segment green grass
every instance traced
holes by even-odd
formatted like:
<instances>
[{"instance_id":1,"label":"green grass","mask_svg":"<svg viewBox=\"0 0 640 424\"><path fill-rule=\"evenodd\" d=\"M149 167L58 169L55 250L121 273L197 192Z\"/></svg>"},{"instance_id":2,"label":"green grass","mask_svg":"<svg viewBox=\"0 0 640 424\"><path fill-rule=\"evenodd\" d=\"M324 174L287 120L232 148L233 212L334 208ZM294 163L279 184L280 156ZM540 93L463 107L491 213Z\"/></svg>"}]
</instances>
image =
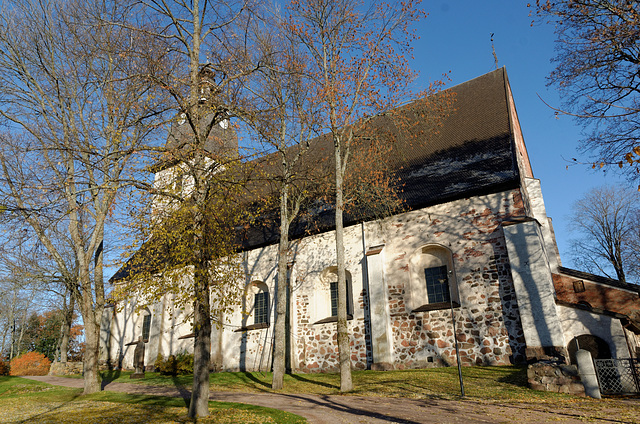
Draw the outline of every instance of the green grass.
<instances>
[{"instance_id":1,"label":"green grass","mask_svg":"<svg viewBox=\"0 0 640 424\"><path fill-rule=\"evenodd\" d=\"M353 371L352 376L355 389L350 394L373 396L424 398L458 398L461 392L456 367L419 370L391 371ZM526 367L464 367L462 373L467 397L481 399L516 400L523 398L553 398L567 396L552 393L532 391L527 386ZM271 373L246 372L210 373L211 390L216 391L247 392L271 392ZM285 375L284 393L335 394L339 394L339 375L335 373L319 373L315 374L299 374ZM103 373L105 380L127 383L167 386L182 386L190 389L192 381L191 375L173 377L147 372L144 379L134 380L129 379L131 372Z\"/></svg>"},{"instance_id":2,"label":"green grass","mask_svg":"<svg viewBox=\"0 0 640 424\"><path fill-rule=\"evenodd\" d=\"M612 416L625 423L640 423L640 401L630 404L617 399L607 399L599 400L557 393L537 391L528 389L526 367L507 366L503 367L464 367L462 371L467 401L474 401L487 407L496 407L500 405L510 405L525 409L549 411L561 415L578 416L587 420L605 419ZM461 400L457 367L378 372L372 371L356 371L352 373L354 390L346 395L455 400ZM271 392L271 373L243 372L226 372L210 374L211 391L244 392L252 393ZM302 394L339 394L339 375L331 373L285 375L284 389L280 393ZM105 378L119 382L141 384L175 386L191 389L192 375L174 377L162 376L156 373L147 373L144 380L129 380L130 371L119 374L105 374Z\"/></svg>"},{"instance_id":3,"label":"green grass","mask_svg":"<svg viewBox=\"0 0 640 424\"><path fill-rule=\"evenodd\" d=\"M135 395L111 392L102 392L86 396L81 395L83 389L73 389L50 385L17 377L0 377L0 423L16 422L33 423L111 423L115 422L132 423L181 423L192 422L187 416L187 405L185 399L155 396ZM307 422L303 418L283 411L243 404L220 402L210 402L210 416L203 419L198 419L198 423L282 423L295 424Z\"/></svg>"}]
</instances>

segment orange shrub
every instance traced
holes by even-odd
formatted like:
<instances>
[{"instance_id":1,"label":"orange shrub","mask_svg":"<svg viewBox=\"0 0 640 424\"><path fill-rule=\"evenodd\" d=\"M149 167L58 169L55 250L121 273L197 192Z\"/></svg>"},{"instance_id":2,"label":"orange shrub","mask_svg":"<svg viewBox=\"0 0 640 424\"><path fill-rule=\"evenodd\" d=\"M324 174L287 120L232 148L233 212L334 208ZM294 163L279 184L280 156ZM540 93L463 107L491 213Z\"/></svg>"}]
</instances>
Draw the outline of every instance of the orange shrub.
<instances>
[{"instance_id":1,"label":"orange shrub","mask_svg":"<svg viewBox=\"0 0 640 424\"><path fill-rule=\"evenodd\" d=\"M31 375L35 376L48 374L50 368L51 362L46 356L38 352L28 352L11 360L10 365L10 375L15 376Z\"/></svg>"}]
</instances>

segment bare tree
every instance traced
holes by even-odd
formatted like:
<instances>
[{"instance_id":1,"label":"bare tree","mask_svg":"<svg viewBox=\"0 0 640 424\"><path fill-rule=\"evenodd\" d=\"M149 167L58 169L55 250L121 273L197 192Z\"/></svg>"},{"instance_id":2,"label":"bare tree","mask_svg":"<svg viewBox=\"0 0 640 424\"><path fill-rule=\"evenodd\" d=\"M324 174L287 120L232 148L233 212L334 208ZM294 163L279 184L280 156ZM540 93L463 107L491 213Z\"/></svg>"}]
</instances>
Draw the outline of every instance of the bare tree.
<instances>
[{"instance_id":1,"label":"bare tree","mask_svg":"<svg viewBox=\"0 0 640 424\"><path fill-rule=\"evenodd\" d=\"M72 325L75 307L75 299L71 294L70 288L74 285L76 281L64 281L65 271L71 270L72 276L66 276L77 280L78 269L71 240L66 229L67 224L63 217L58 216L63 221L56 221L54 216L48 215L41 218L55 219L47 221L47 237L55 244L56 248L66 263L65 269L61 269L39 240L22 214L14 213L6 213L3 221L0 225L0 230L12 236L6 238L0 246L0 267L4 272L6 279L11 280L19 276L22 285L26 289L30 287L36 290L38 295L34 300L41 305L41 309L60 310L63 317L57 349L53 361L67 362L69 342L69 333Z\"/></svg>"},{"instance_id":2,"label":"bare tree","mask_svg":"<svg viewBox=\"0 0 640 424\"><path fill-rule=\"evenodd\" d=\"M425 15L418 7L419 2L413 1L392 4L373 2L364 4L350 0L308 0L292 2L290 8L289 29L306 52L306 72L314 87L314 96L319 104L323 130L328 131L332 139L335 183L335 224L338 288L338 303L337 332L341 381L341 391L352 390L350 349L347 321L347 303L345 267L343 216L348 198L345 198L345 178L353 165L355 151L361 147L359 158L365 158L369 149L365 146L372 141L363 135L368 124L374 116L391 111L402 101L412 97L408 86L415 74L408 67L407 59L411 54L411 42L415 37L410 26Z\"/></svg>"},{"instance_id":3,"label":"bare tree","mask_svg":"<svg viewBox=\"0 0 640 424\"><path fill-rule=\"evenodd\" d=\"M324 158L312 147L318 144L314 138L318 135L316 107L312 94L312 87L306 75L304 57L301 53L296 39L287 29L284 16L275 13L266 25L264 20L251 31L256 39L256 46L262 50L263 65L251 80L247 89L252 93L254 112L244 120L255 132L256 137L268 154L258 161L261 174L255 177L270 187L269 192L261 194L257 189L253 195L260 197L263 202L277 196L277 218L271 213L278 225L278 275L276 293L276 320L274 330L273 374L272 389L279 390L283 388L283 379L286 367L286 347L287 291L291 289L288 279L290 261L294 260L290 253L290 233L292 224L304 213L310 199L322 196L326 190L326 170L321 163Z\"/></svg>"},{"instance_id":4,"label":"bare tree","mask_svg":"<svg viewBox=\"0 0 640 424\"><path fill-rule=\"evenodd\" d=\"M176 64L171 73L156 78L154 82L172 97L177 115L176 121L183 122L184 128L166 153L167 161L181 162L183 177L191 184L188 192L178 195L154 190L154 194L167 196L188 207L181 210L192 215L187 219L191 226L188 232L193 238L190 244L190 261L192 272L191 298L193 302L194 344L194 377L189 417L208 416L210 358L211 354L212 310L211 290L212 280L218 276L210 271L212 262L219 257L206 241L222 227L214 226L207 215L219 191L220 177L232 175L230 171L239 160L238 149L226 144L223 137L216 137L213 130L230 124L231 119L241 114L243 109L242 88L244 79L259 66L246 36L247 27L253 18L252 6L249 1L194 0L190 2L157 0L142 0L139 4L142 18L146 21L141 31L168 44ZM214 286L223 287L226 278L214 282ZM224 297L215 301L224 304Z\"/></svg>"},{"instance_id":5,"label":"bare tree","mask_svg":"<svg viewBox=\"0 0 640 424\"><path fill-rule=\"evenodd\" d=\"M149 82L149 74L156 66L155 53L163 54L167 49L129 30L104 23L126 20L130 17L129 11L116 3L32 0L3 2L0 23L0 112L7 129L0 142L0 168L4 184L0 190L3 205L29 225L60 271L61 277L77 303L85 326L84 393L99 391L98 356L100 322L105 302L105 288L103 280L105 225L114 211L118 197L134 177L137 164L133 159L151 131L161 97ZM75 269L70 267L49 229L51 223L64 220L74 255ZM136 48L138 43L143 44L147 49Z\"/></svg>"},{"instance_id":6,"label":"bare tree","mask_svg":"<svg viewBox=\"0 0 640 424\"><path fill-rule=\"evenodd\" d=\"M583 197L574 203L571 228L581 237L573 241L572 249L576 264L591 272L601 274L625 283L630 275L637 276L637 260L640 252L638 249L640 238L638 227L638 213L640 212L638 195L635 191L609 186L603 186L591 190Z\"/></svg>"},{"instance_id":7,"label":"bare tree","mask_svg":"<svg viewBox=\"0 0 640 424\"><path fill-rule=\"evenodd\" d=\"M610 0L537 0L533 7L537 19L550 22L555 25L557 37L555 63L556 67L549 77L548 82L560 89L564 99L563 109L558 109L559 113L573 115L584 128L583 151L593 153L594 167L614 164L622 168L627 164L633 165L629 169L631 177L637 178L640 159L640 49L638 45L638 27L640 23L640 5L634 1Z\"/></svg>"}]
</instances>

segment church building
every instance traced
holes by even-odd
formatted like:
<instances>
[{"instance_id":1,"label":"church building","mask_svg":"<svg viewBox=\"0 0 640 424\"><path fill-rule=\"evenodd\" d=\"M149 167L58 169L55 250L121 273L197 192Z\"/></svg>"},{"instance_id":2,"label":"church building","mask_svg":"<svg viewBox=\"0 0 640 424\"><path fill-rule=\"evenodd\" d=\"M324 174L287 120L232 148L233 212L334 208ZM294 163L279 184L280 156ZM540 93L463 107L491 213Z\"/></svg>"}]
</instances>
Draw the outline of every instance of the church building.
<instances>
[{"instance_id":1,"label":"church building","mask_svg":"<svg viewBox=\"0 0 640 424\"><path fill-rule=\"evenodd\" d=\"M637 358L640 348L640 287L562 267L551 221L546 213L540 181L533 175L505 68L501 68L449 89L456 94L453 109L429 143L397 146L398 175L402 182L403 212L382 219L354 220L345 226L349 326L352 369L390 370L456 365L456 342L462 365L510 365L552 358L570 362L577 347L590 349L594 357ZM287 303L287 368L294 372L330 372L338 370L336 326L337 284L334 230L326 228L295 237L289 264ZM248 242L240 253L247 272L243 296L232 316L225 317L223 327L212 329L212 369L228 371L270 371L272 363L277 271L277 239ZM161 301L136 312L135 301L107 310L103 318L101 360L132 369L134 347L127 344L141 337L146 341L145 364L152 365L157 357L193 351L192 327L170 311L172 300L168 295ZM158 170L157 180L171 170L167 168ZM222 126L215 131L232 131Z\"/></svg>"}]
</instances>

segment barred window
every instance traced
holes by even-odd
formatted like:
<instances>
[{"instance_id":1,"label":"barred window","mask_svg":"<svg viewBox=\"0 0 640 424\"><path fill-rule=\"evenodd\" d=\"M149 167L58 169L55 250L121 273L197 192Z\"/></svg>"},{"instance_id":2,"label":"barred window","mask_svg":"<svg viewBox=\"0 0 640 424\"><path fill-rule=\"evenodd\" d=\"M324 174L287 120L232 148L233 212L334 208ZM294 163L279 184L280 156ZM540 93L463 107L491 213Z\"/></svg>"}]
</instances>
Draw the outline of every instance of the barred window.
<instances>
[{"instance_id":1,"label":"barred window","mask_svg":"<svg viewBox=\"0 0 640 424\"><path fill-rule=\"evenodd\" d=\"M268 324L269 320L269 295L267 291L262 291L255 294L254 297L254 324Z\"/></svg>"},{"instance_id":2,"label":"barred window","mask_svg":"<svg viewBox=\"0 0 640 424\"><path fill-rule=\"evenodd\" d=\"M430 244L421 247L414 251L409 260L410 278L406 290L406 304L409 310L419 312L449 308L451 303L455 307L460 306L459 295L452 254L451 250L442 245Z\"/></svg>"},{"instance_id":3,"label":"barred window","mask_svg":"<svg viewBox=\"0 0 640 424\"><path fill-rule=\"evenodd\" d=\"M330 289L331 311L331 316L335 318L338 314L338 285L337 281L333 281L335 282L330 282ZM346 292L347 294L347 314L352 316L353 310L352 312L351 292L349 289L348 283Z\"/></svg>"},{"instance_id":4,"label":"barred window","mask_svg":"<svg viewBox=\"0 0 640 424\"><path fill-rule=\"evenodd\" d=\"M145 314L143 318L142 335L143 340L148 343L150 332L151 318L151 314Z\"/></svg>"},{"instance_id":5,"label":"barred window","mask_svg":"<svg viewBox=\"0 0 640 424\"><path fill-rule=\"evenodd\" d=\"M437 267L432 267L424 269L425 275L426 285L429 304L444 302L451 302L447 271L447 265Z\"/></svg>"}]
</instances>

